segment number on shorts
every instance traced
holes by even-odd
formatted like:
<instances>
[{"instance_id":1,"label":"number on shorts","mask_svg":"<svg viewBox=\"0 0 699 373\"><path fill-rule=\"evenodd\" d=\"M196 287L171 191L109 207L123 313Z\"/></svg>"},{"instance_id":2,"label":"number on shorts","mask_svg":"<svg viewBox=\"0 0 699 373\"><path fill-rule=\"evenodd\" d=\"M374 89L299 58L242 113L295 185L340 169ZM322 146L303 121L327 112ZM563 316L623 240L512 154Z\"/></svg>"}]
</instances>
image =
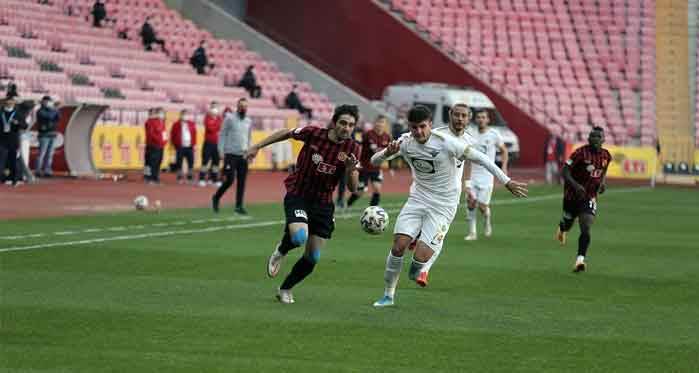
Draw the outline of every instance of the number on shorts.
<instances>
[{"instance_id":1,"label":"number on shorts","mask_svg":"<svg viewBox=\"0 0 699 373\"><path fill-rule=\"evenodd\" d=\"M589 199L589 207L593 213L596 213L596 201L595 199L591 199L590 201Z\"/></svg>"}]
</instances>

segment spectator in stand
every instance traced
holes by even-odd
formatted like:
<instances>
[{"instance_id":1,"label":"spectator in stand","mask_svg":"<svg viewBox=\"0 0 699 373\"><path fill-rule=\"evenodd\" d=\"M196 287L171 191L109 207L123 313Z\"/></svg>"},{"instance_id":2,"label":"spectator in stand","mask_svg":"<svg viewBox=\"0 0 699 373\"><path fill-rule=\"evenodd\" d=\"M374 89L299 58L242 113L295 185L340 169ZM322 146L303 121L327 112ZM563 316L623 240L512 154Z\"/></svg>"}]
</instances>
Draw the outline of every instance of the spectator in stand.
<instances>
[{"instance_id":1,"label":"spectator in stand","mask_svg":"<svg viewBox=\"0 0 699 373\"><path fill-rule=\"evenodd\" d=\"M306 115L308 119L312 119L312 109L304 106L301 101L296 91L297 85L294 84L290 93L286 96L285 101L285 107L296 110L303 115Z\"/></svg>"},{"instance_id":2,"label":"spectator in stand","mask_svg":"<svg viewBox=\"0 0 699 373\"><path fill-rule=\"evenodd\" d=\"M186 177L189 182L193 181L194 152L193 149L196 144L196 126L191 113L186 109L181 111L179 120L174 123L171 129L171 141L176 150L176 164L177 178L178 182L183 183L185 175L182 166L185 159L187 163L187 172Z\"/></svg>"},{"instance_id":3,"label":"spectator in stand","mask_svg":"<svg viewBox=\"0 0 699 373\"><path fill-rule=\"evenodd\" d=\"M553 133L551 133L546 142L544 150L545 172L545 179L548 185L555 183L560 185L561 179L559 170L562 165L565 151L565 146L563 141L560 137Z\"/></svg>"},{"instance_id":4,"label":"spectator in stand","mask_svg":"<svg viewBox=\"0 0 699 373\"><path fill-rule=\"evenodd\" d=\"M190 63L199 75L203 75L206 74L206 69L208 66L210 70L213 69L213 64L210 64L206 53L206 40L201 40L198 48L194 52L190 58Z\"/></svg>"},{"instance_id":5,"label":"spectator in stand","mask_svg":"<svg viewBox=\"0 0 699 373\"><path fill-rule=\"evenodd\" d=\"M117 35L118 38L124 40L131 40L130 36L129 38L129 33L130 29L126 26L125 26L118 30Z\"/></svg>"},{"instance_id":6,"label":"spectator in stand","mask_svg":"<svg viewBox=\"0 0 699 373\"><path fill-rule=\"evenodd\" d=\"M38 133L39 150L39 154L36 160L35 171L37 177L52 177L52 163L54 151L54 142L57 135L57 128L60 117L58 110L54 107L54 103L50 96L44 96L41 102L41 106L37 112L36 117L36 129Z\"/></svg>"},{"instance_id":7,"label":"spectator in stand","mask_svg":"<svg viewBox=\"0 0 699 373\"><path fill-rule=\"evenodd\" d=\"M168 54L165 44L164 40L157 38L157 35L154 29L150 23L152 16L148 16L142 26L140 34L145 50L152 51L152 44L160 44L162 51L166 54Z\"/></svg>"},{"instance_id":8,"label":"spectator in stand","mask_svg":"<svg viewBox=\"0 0 699 373\"><path fill-rule=\"evenodd\" d=\"M106 12L105 4L100 0L96 0L93 6L91 13L93 17L93 26L98 28L102 28L102 21L106 19L107 15L107 10Z\"/></svg>"},{"instance_id":9,"label":"spectator in stand","mask_svg":"<svg viewBox=\"0 0 699 373\"><path fill-rule=\"evenodd\" d=\"M12 186L16 186L18 181L17 162L20 141L19 137L21 131L27 128L24 118L19 118L17 111L15 107L16 102L14 98L6 98L2 104L3 108L0 112L0 178L4 179L5 175L5 170L9 169Z\"/></svg>"},{"instance_id":10,"label":"spectator in stand","mask_svg":"<svg viewBox=\"0 0 699 373\"><path fill-rule=\"evenodd\" d=\"M17 86L14 82L10 82L7 87L6 90L6 98L14 98L18 97Z\"/></svg>"},{"instance_id":11,"label":"spectator in stand","mask_svg":"<svg viewBox=\"0 0 699 373\"><path fill-rule=\"evenodd\" d=\"M205 116L204 121L205 134L204 144L202 148L202 162L199 177L199 186L206 186L206 176L208 171L208 183L220 186L218 179L220 160L220 154L218 149L219 135L221 128L223 117L220 112L219 104L213 100L210 105L209 109Z\"/></svg>"},{"instance_id":12,"label":"spectator in stand","mask_svg":"<svg viewBox=\"0 0 699 373\"><path fill-rule=\"evenodd\" d=\"M249 65L246 70L238 84L239 87L242 87L247 90L251 98L257 98L261 97L261 87L257 83L256 77L253 71L255 66Z\"/></svg>"},{"instance_id":13,"label":"spectator in stand","mask_svg":"<svg viewBox=\"0 0 699 373\"><path fill-rule=\"evenodd\" d=\"M219 212L219 206L220 200L229 187L233 184L237 175L238 179L236 189L236 203L235 212L242 215L248 214L243 205L244 194L248 169L248 160L245 155L251 143L252 122L251 118L246 115L248 103L244 97L238 100L236 113L229 113L225 115L218 145L220 153L224 155L224 166L223 173L224 181L212 198L212 205L214 212Z\"/></svg>"},{"instance_id":14,"label":"spectator in stand","mask_svg":"<svg viewBox=\"0 0 699 373\"><path fill-rule=\"evenodd\" d=\"M149 117L145 123L146 139L144 174L144 180L149 183L160 183L159 177L163 155L163 151L168 139L164 118L165 118L162 108L154 108L149 110Z\"/></svg>"}]
</instances>

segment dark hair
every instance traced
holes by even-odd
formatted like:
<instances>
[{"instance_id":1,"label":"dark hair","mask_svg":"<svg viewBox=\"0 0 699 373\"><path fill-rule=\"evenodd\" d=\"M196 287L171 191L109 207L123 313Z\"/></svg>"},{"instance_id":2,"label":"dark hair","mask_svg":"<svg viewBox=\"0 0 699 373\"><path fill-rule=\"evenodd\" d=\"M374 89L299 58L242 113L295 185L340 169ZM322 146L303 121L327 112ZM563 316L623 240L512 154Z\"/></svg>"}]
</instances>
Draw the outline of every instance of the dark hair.
<instances>
[{"instance_id":1,"label":"dark hair","mask_svg":"<svg viewBox=\"0 0 699 373\"><path fill-rule=\"evenodd\" d=\"M246 102L248 101L247 98L243 97L239 99L238 99L237 103L240 103L245 101Z\"/></svg>"},{"instance_id":2,"label":"dark hair","mask_svg":"<svg viewBox=\"0 0 699 373\"><path fill-rule=\"evenodd\" d=\"M602 127L598 126L595 126L593 127L591 132L594 131L598 131L604 133L604 129Z\"/></svg>"},{"instance_id":3,"label":"dark hair","mask_svg":"<svg viewBox=\"0 0 699 373\"><path fill-rule=\"evenodd\" d=\"M490 115L490 112L486 109L479 109L474 112L474 117L481 113L485 113L490 121L491 118Z\"/></svg>"},{"instance_id":4,"label":"dark hair","mask_svg":"<svg viewBox=\"0 0 699 373\"><path fill-rule=\"evenodd\" d=\"M336 123L340 116L345 115L350 115L355 119L355 123L359 121L359 111L357 106L344 104L343 105L337 106L334 111L332 118L332 123Z\"/></svg>"},{"instance_id":5,"label":"dark hair","mask_svg":"<svg viewBox=\"0 0 699 373\"><path fill-rule=\"evenodd\" d=\"M413 123L418 123L422 122L426 120L432 120L432 113L428 107L421 105L416 105L411 108L408 112L407 117L408 122Z\"/></svg>"}]
</instances>

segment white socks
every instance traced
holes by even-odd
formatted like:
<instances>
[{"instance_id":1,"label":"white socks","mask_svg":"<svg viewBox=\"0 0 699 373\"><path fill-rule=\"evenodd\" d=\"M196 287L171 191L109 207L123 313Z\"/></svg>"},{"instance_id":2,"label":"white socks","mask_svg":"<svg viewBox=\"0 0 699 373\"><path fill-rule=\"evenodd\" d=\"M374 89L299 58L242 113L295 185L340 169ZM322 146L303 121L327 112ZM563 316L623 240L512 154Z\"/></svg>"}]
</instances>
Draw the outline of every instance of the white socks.
<instances>
[{"instance_id":1,"label":"white socks","mask_svg":"<svg viewBox=\"0 0 699 373\"><path fill-rule=\"evenodd\" d=\"M585 257L581 255L578 255L576 259L576 262L584 262Z\"/></svg>"},{"instance_id":2,"label":"white socks","mask_svg":"<svg viewBox=\"0 0 699 373\"><path fill-rule=\"evenodd\" d=\"M473 209L468 209L468 212L467 219L469 223L469 233L475 235L477 230L476 210L475 208Z\"/></svg>"},{"instance_id":3,"label":"white socks","mask_svg":"<svg viewBox=\"0 0 699 373\"><path fill-rule=\"evenodd\" d=\"M386 267L384 276L385 284L385 295L392 298L394 297L400 273L402 269L403 257L395 257L390 250L386 262Z\"/></svg>"}]
</instances>

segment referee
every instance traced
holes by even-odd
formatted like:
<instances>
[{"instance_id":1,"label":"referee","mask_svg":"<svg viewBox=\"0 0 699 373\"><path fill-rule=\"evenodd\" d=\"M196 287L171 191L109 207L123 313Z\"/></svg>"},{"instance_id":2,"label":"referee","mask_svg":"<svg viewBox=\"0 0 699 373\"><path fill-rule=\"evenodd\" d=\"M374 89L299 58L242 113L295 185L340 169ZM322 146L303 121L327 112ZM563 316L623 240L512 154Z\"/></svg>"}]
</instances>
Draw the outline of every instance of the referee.
<instances>
[{"instance_id":1,"label":"referee","mask_svg":"<svg viewBox=\"0 0 699 373\"><path fill-rule=\"evenodd\" d=\"M237 174L238 180L236 190L236 203L235 212L246 216L247 212L243 205L243 200L248 167L248 162L245 156L247 150L250 145L252 121L246 114L248 104L247 99L242 98L238 100L236 113L230 113L226 114L219 136L218 148L220 153L224 154L223 182L212 198L212 206L214 211L218 213L220 200L223 195L234 182Z\"/></svg>"}]
</instances>

